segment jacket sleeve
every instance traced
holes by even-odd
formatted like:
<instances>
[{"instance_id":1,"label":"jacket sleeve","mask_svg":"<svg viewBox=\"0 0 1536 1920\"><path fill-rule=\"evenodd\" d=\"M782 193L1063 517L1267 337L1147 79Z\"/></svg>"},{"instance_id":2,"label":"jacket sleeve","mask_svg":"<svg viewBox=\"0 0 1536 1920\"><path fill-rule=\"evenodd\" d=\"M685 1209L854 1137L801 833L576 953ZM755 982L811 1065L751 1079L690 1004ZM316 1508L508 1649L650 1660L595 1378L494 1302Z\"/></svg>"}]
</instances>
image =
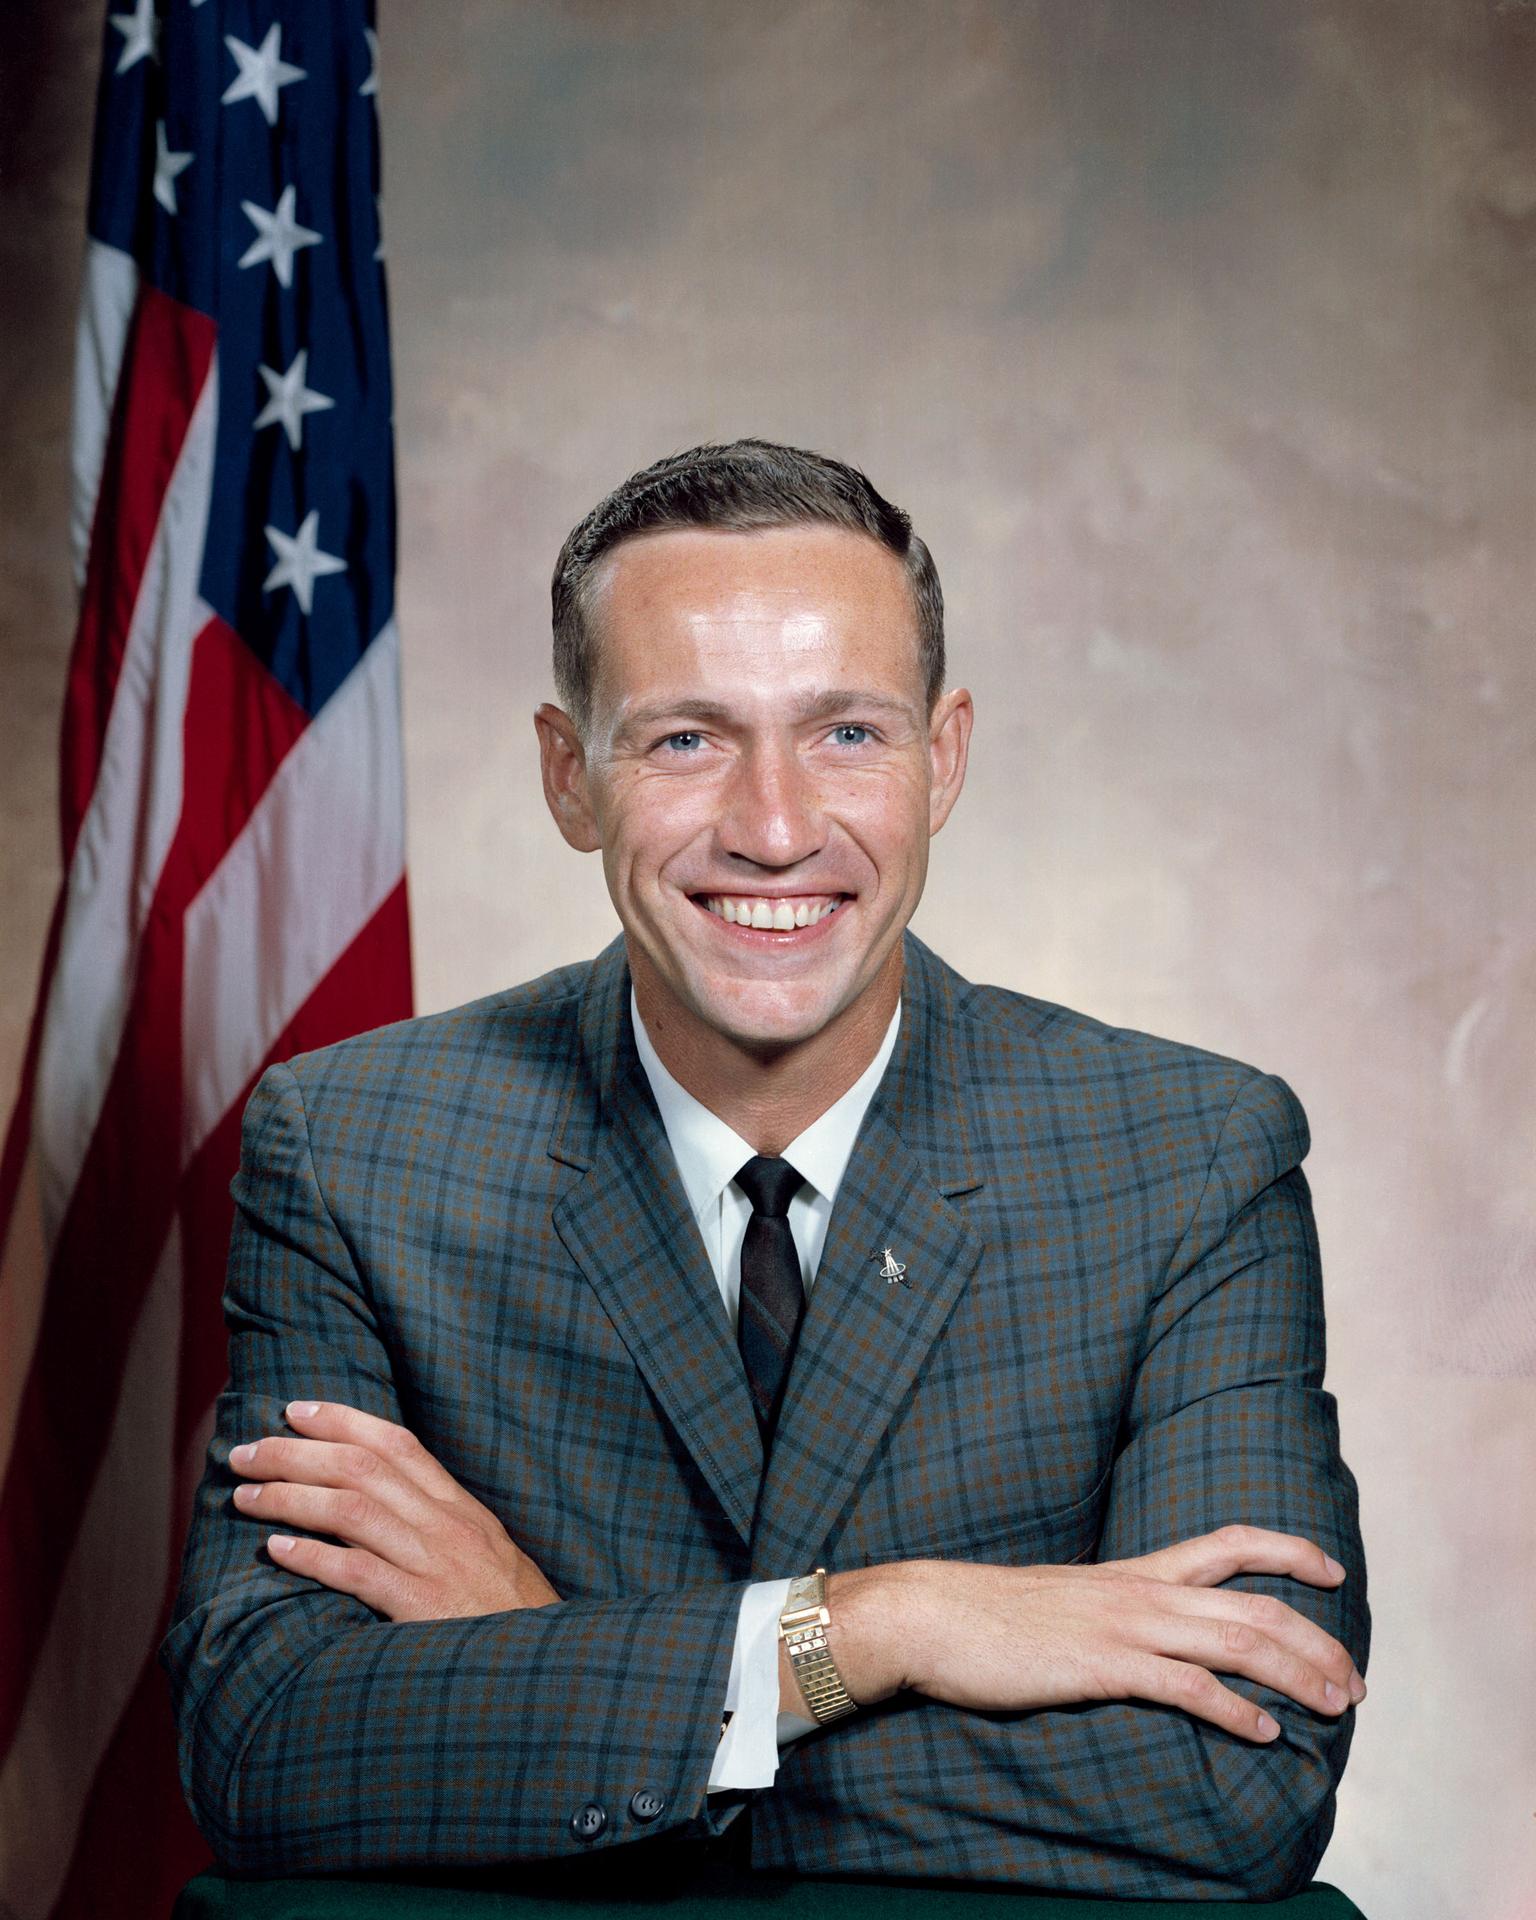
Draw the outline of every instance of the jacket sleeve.
<instances>
[{"instance_id":1,"label":"jacket sleeve","mask_svg":"<svg viewBox=\"0 0 1536 1920\"><path fill-rule=\"evenodd\" d=\"M356 1264L316 1179L300 1086L288 1068L265 1075L247 1109L225 1304L231 1368L196 1501L173 1623L160 1654L173 1686L183 1784L203 1836L228 1866L255 1872L344 1871L419 1863L463 1866L590 1853L671 1829L701 1834L714 1826L705 1806L744 1582L431 1622L388 1623L358 1601L281 1570L264 1551L265 1530L233 1508L230 1446L285 1429L283 1406L296 1395L325 1397L401 1421L389 1359ZM590 1802L606 1816L596 1838L577 1837L571 1821ZM640 1789L663 1796L664 1810L641 1823L629 1808Z\"/></svg>"},{"instance_id":2,"label":"jacket sleeve","mask_svg":"<svg viewBox=\"0 0 1536 1920\"><path fill-rule=\"evenodd\" d=\"M842 1871L866 1870L925 1833L925 1871L1127 1898L1278 1898L1305 1886L1329 1838L1354 1712L1330 1720L1255 1683L1224 1675L1226 1684L1265 1705L1282 1726L1278 1741L1261 1748L1174 1709L1127 1701L1021 1713L975 1713L907 1695L783 1756L778 1793L789 1850L800 1832ZM1276 1595L1342 1641L1364 1672L1370 1632L1355 1483L1339 1454L1335 1402L1323 1389L1324 1329L1319 1259L1308 1188L1299 1164L1308 1144L1302 1108L1280 1080L1257 1075L1241 1088L1223 1123L1202 1193L1148 1311L1138 1368L1121 1424L1096 1559L1133 1557L1236 1522L1296 1533L1318 1542L1348 1570L1340 1589L1327 1592L1284 1577L1244 1576L1230 1586ZM867 1859L848 1836L871 1833Z\"/></svg>"}]
</instances>

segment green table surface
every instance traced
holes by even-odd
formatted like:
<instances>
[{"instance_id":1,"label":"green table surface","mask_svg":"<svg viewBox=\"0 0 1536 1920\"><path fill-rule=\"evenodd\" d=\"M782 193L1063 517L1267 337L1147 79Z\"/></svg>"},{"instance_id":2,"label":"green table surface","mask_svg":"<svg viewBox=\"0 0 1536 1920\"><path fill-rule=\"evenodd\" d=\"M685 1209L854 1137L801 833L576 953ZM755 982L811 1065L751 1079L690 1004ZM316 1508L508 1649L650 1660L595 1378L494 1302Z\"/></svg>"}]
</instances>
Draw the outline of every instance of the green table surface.
<instances>
[{"instance_id":1,"label":"green table surface","mask_svg":"<svg viewBox=\"0 0 1536 1920\"><path fill-rule=\"evenodd\" d=\"M1276 1920L1364 1920L1358 1909L1340 1891L1320 1883L1278 1902L1126 1901L1012 1891L1008 1888L755 1875L735 1869L661 1888L643 1878L633 1887L604 1882L601 1891L578 1882L553 1886L530 1869L527 1886L416 1883L403 1879L306 1878L249 1880L208 1872L191 1882L177 1901L173 1920L552 1920L665 1914L665 1920L721 1920L744 1904L759 1910L760 1920L1123 1920L1132 1915L1158 1920L1207 1920L1226 1911L1262 1912Z\"/></svg>"}]
</instances>

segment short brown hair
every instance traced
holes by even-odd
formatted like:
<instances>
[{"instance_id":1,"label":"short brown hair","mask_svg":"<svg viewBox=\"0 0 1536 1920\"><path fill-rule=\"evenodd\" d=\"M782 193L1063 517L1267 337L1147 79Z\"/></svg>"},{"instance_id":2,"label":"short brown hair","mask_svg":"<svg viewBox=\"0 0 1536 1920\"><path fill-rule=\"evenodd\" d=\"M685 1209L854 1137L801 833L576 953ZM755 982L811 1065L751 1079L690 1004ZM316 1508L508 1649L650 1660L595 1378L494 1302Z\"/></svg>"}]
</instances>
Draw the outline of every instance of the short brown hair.
<instances>
[{"instance_id":1,"label":"short brown hair","mask_svg":"<svg viewBox=\"0 0 1536 1920\"><path fill-rule=\"evenodd\" d=\"M930 711L944 686L945 660L942 589L931 556L906 513L879 494L862 472L829 456L759 439L741 439L728 444L705 444L661 460L634 474L604 499L572 530L561 550L552 578L553 668L558 696L580 731L586 732L595 682L595 646L586 604L588 579L604 557L626 539L653 532L694 529L746 532L801 525L830 525L868 534L904 562L917 618L919 653Z\"/></svg>"}]
</instances>

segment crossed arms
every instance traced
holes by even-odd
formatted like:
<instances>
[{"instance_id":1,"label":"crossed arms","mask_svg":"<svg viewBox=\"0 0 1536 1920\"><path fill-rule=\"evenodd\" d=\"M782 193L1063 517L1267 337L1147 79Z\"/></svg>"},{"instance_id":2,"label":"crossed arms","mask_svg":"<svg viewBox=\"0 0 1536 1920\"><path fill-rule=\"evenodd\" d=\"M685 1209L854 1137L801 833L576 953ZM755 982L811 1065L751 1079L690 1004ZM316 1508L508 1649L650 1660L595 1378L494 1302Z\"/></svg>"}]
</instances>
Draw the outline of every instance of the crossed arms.
<instances>
[{"instance_id":1,"label":"crossed arms","mask_svg":"<svg viewBox=\"0 0 1536 1920\"><path fill-rule=\"evenodd\" d=\"M1186 1239L1186 1260L1151 1314L1094 1566L999 1566L923 1561L838 1572L831 1587L836 1652L853 1695L871 1708L790 1752L758 1823L784 1863L841 1871L925 1871L1151 1897L1196 1891L1278 1895L1305 1881L1326 1840L1367 1636L1352 1488L1336 1454L1331 1404L1320 1391L1321 1329L1310 1211L1294 1164L1254 1187L1255 1134L1276 1131L1262 1090L1228 1120L1232 1149ZM231 1271L232 1391L223 1398L166 1661L178 1690L188 1795L210 1841L236 1867L272 1871L550 1858L582 1851L569 1820L589 1798L621 1810L636 1787L659 1789L668 1804L654 1824L612 1823L603 1846L695 1825L702 1810L743 1581L682 1581L666 1592L563 1598L489 1508L456 1482L406 1429L387 1346L349 1246L318 1184L297 1086L279 1071L252 1102ZM1202 1459L1211 1528L1233 1519L1234 1488L1265 1527L1167 1539L1168 1476ZM1221 1315L1262 1328L1241 1367L1213 1379L1209 1357L1241 1344L1208 1336ZM1285 1484L1254 1461L1280 1424ZM302 1411L285 1397L300 1382L317 1411ZM231 1459L232 1446L262 1437L254 1455Z\"/></svg>"}]
</instances>

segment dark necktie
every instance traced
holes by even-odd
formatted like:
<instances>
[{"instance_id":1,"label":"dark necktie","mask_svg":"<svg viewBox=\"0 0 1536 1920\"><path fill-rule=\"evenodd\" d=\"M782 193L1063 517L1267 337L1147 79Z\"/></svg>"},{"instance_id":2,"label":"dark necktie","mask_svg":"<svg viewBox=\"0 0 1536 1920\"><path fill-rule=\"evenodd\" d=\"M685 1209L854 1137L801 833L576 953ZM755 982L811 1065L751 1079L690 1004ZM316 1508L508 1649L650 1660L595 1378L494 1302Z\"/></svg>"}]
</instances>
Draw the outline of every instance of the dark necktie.
<instances>
[{"instance_id":1,"label":"dark necktie","mask_svg":"<svg viewBox=\"0 0 1536 1920\"><path fill-rule=\"evenodd\" d=\"M787 1215L789 1204L804 1183L794 1168L784 1159L758 1156L744 1164L735 1178L753 1206L741 1250L741 1281L738 1320L738 1343L765 1444L772 1437L805 1305L799 1259Z\"/></svg>"}]
</instances>

